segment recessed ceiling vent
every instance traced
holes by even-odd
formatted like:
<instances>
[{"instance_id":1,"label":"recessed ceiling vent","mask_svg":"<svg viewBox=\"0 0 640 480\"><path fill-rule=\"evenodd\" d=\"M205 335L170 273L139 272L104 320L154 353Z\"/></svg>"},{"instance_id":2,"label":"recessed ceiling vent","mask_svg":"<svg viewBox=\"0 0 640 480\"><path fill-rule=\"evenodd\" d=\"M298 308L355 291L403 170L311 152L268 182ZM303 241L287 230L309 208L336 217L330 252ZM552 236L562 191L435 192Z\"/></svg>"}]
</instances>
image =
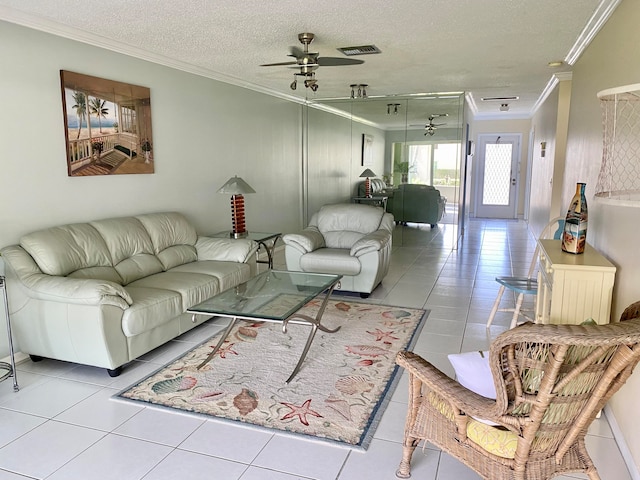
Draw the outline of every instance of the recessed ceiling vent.
<instances>
[{"instance_id":1,"label":"recessed ceiling vent","mask_svg":"<svg viewBox=\"0 0 640 480\"><path fill-rule=\"evenodd\" d=\"M352 56L370 54L378 54L382 52L374 45L367 45L363 46L341 47L336 49L341 52L346 56Z\"/></svg>"},{"instance_id":2,"label":"recessed ceiling vent","mask_svg":"<svg viewBox=\"0 0 640 480\"><path fill-rule=\"evenodd\" d=\"M512 101L517 100L520 98L517 96L510 96L508 97L482 97L481 100L484 101L498 101L503 103L506 101Z\"/></svg>"}]
</instances>

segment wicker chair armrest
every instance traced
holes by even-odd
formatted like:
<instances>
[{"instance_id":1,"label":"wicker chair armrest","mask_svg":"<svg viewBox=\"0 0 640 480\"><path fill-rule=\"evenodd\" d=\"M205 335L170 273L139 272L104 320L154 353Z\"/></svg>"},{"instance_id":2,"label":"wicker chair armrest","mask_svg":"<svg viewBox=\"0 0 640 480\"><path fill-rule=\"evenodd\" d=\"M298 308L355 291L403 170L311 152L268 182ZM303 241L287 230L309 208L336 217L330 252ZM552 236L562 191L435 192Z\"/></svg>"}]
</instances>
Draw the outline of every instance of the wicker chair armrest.
<instances>
[{"instance_id":1,"label":"wicker chair armrest","mask_svg":"<svg viewBox=\"0 0 640 480\"><path fill-rule=\"evenodd\" d=\"M503 412L498 412L495 400L484 397L466 388L421 357L413 352L402 351L397 354L396 363L418 378L428 388L452 404L457 409L473 417L478 417L500 423L506 423L502 416ZM514 422L506 422L508 425Z\"/></svg>"}]
</instances>

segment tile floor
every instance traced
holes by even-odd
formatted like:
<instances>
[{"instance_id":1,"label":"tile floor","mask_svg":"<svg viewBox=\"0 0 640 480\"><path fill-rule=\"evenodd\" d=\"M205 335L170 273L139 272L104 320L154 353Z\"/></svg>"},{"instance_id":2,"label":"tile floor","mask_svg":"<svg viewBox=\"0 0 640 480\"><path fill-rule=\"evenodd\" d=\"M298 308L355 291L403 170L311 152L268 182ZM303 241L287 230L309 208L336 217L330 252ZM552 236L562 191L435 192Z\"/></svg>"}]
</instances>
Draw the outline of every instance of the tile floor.
<instances>
[{"instance_id":1,"label":"tile floor","mask_svg":"<svg viewBox=\"0 0 640 480\"><path fill-rule=\"evenodd\" d=\"M59 480L91 479L146 480L182 479L305 480L392 480L401 455L401 443L407 399L406 377L400 383L366 452L242 426L141 407L110 400L112 395L214 333L217 327L206 323L127 366L121 376L112 380L104 370L55 361L24 362L17 366L21 391L14 394L10 380L0 383L0 480L36 479ZM447 353L488 348L488 340L485 324L497 290L494 277L499 274L524 274L535 245L524 222L473 220L458 251L447 249L453 226L444 224L432 231L427 225L396 228L390 272L368 302L429 308L431 312L414 350L451 375ZM605 416L593 423L586 441L603 479L631 480ZM413 478L424 480L467 480L480 478L454 458L432 447L416 450L413 459ZM510 314L500 314L488 335L493 338L507 327ZM283 268L283 254L276 257L277 267ZM564 476L565 480L587 477Z\"/></svg>"}]
</instances>

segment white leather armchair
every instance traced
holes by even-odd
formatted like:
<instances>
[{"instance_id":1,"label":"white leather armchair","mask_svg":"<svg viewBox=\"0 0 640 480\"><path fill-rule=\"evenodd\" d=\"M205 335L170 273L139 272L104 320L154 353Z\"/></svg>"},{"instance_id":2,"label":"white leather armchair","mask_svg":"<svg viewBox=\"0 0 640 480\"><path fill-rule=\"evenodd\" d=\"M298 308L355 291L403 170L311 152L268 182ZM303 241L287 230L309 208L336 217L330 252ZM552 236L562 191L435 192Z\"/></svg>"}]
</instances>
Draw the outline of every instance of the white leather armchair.
<instances>
[{"instance_id":1,"label":"white leather armchair","mask_svg":"<svg viewBox=\"0 0 640 480\"><path fill-rule=\"evenodd\" d=\"M392 246L392 233L394 226L394 219L392 215L384 212L382 208L364 204L335 204L324 206L312 216L308 227L300 232L287 234L283 236L287 269L294 271L340 274L343 278L336 289L357 292L365 299L377 287L388 271Z\"/></svg>"}]
</instances>

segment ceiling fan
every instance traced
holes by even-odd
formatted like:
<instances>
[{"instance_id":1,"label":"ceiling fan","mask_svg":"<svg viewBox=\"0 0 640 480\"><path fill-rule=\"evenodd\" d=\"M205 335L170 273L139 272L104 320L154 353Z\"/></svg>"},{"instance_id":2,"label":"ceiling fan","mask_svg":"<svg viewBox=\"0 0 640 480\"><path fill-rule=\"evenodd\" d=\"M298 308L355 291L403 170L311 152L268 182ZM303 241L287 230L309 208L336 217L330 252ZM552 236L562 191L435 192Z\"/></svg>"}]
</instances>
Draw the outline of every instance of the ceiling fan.
<instances>
[{"instance_id":1,"label":"ceiling fan","mask_svg":"<svg viewBox=\"0 0 640 480\"><path fill-rule=\"evenodd\" d=\"M433 136L438 127L446 125L446 123L433 123L433 120L440 117L445 117L449 115L445 113L444 114L440 114L433 114L428 117L429 122L424 126L425 130L425 136ZM413 126L422 126L422 124L417 125L410 125Z\"/></svg>"},{"instance_id":2,"label":"ceiling fan","mask_svg":"<svg viewBox=\"0 0 640 480\"><path fill-rule=\"evenodd\" d=\"M336 57L320 57L318 52L309 52L309 46L315 37L314 33L300 33L297 38L303 46L303 50L294 46L290 47L290 53L287 55L296 59L295 60L284 62L265 64L260 66L289 66L290 68L299 69L299 72L294 73L294 79L290 86L293 91L297 88L297 76L305 77L304 83L305 87L309 88L315 93L318 89L318 84L315 78L315 70L321 66L341 66L363 64L364 60Z\"/></svg>"}]
</instances>

